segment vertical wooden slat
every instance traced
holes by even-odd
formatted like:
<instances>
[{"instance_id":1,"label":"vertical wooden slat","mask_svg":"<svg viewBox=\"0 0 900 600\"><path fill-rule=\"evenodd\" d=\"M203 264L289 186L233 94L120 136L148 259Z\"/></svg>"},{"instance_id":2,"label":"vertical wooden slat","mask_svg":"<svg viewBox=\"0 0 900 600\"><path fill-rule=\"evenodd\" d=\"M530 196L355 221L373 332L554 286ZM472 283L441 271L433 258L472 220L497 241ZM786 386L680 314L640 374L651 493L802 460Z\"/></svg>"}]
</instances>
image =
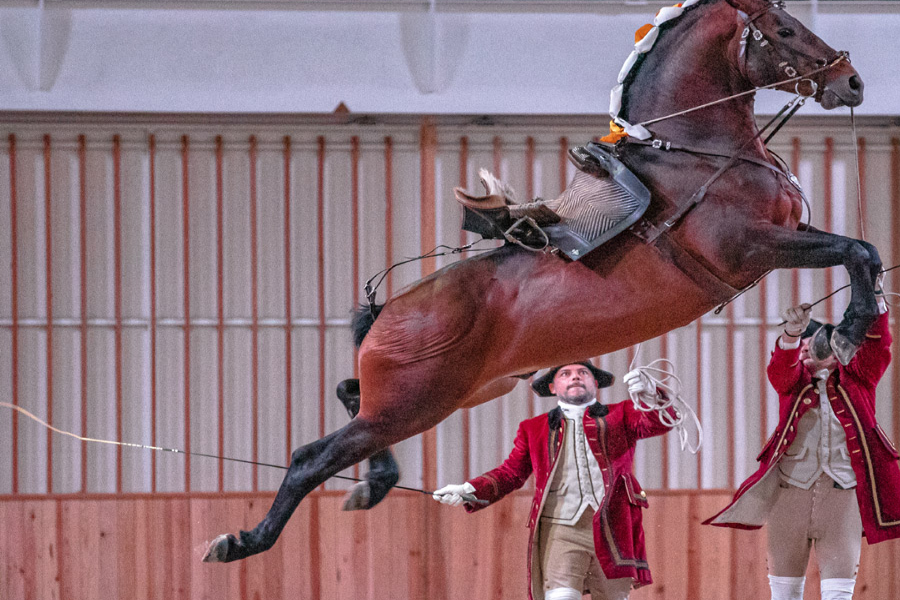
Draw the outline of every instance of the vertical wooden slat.
<instances>
[{"instance_id":1,"label":"vertical wooden slat","mask_svg":"<svg viewBox=\"0 0 900 600\"><path fill-rule=\"evenodd\" d=\"M325 351L326 337L325 280L325 266L324 205L325 201L324 178L326 143L324 136L318 136L317 170L317 260L318 310L318 336L319 386L318 402L319 412L319 437L325 437L325 365L326 355Z\"/></svg>"},{"instance_id":2,"label":"vertical wooden slat","mask_svg":"<svg viewBox=\"0 0 900 600\"><path fill-rule=\"evenodd\" d=\"M832 137L826 137L823 161L823 203L824 231L833 231L833 195L832 191L833 179L834 141ZM834 268L828 268L824 270L824 286L825 292L830 294L834 287ZM832 320L834 304L833 297L829 296L825 301L825 319L828 321Z\"/></svg>"},{"instance_id":3,"label":"vertical wooden slat","mask_svg":"<svg viewBox=\"0 0 900 600\"><path fill-rule=\"evenodd\" d=\"M291 273L292 269L291 252L292 237L291 202L291 180L292 142L290 136L285 136L283 142L284 198L284 258L285 348L285 428L286 460L290 461L292 449L292 363L292 354L293 350L292 339L293 327L292 304L292 280ZM320 347L320 352L325 352L323 343ZM324 376L320 380L320 385L324 385ZM320 279L320 291L322 288L322 279ZM320 252L320 262L322 257Z\"/></svg>"},{"instance_id":4,"label":"vertical wooden slat","mask_svg":"<svg viewBox=\"0 0 900 600\"><path fill-rule=\"evenodd\" d=\"M257 212L257 138L251 135L249 141L249 189L250 193L249 202L250 235L251 315L251 454L253 462L258 460L259 422L259 304L258 281L258 235ZM258 490L258 466L254 464L251 470L251 486L253 491Z\"/></svg>"},{"instance_id":5,"label":"vertical wooden slat","mask_svg":"<svg viewBox=\"0 0 900 600\"><path fill-rule=\"evenodd\" d=\"M123 431L123 358L122 299L122 243L121 234L122 220L121 151L121 141L119 135L113 135L113 186L114 218L114 307L115 381L116 429L116 441L122 441ZM121 494L123 487L123 468L122 445L116 445L116 492Z\"/></svg>"},{"instance_id":6,"label":"vertical wooden slat","mask_svg":"<svg viewBox=\"0 0 900 600\"><path fill-rule=\"evenodd\" d=\"M891 231L891 251L892 257L891 266L900 264L900 138L894 137L891 141L890 168L890 205L893 209ZM891 395L893 402L893 439L900 439L900 365L896 364L892 370ZM893 356L900 356L900 319L896 313L893 316L893 329L892 333L893 341ZM891 274L895 289L900 277L895 270Z\"/></svg>"},{"instance_id":7,"label":"vertical wooden slat","mask_svg":"<svg viewBox=\"0 0 900 600\"><path fill-rule=\"evenodd\" d=\"M86 139L85 135L78 135L79 200L79 207L80 285L80 323L79 327L80 339L80 404L81 416L80 423L82 436L87 436L88 420L88 325L87 298L88 294L87 277L87 226ZM88 444L82 443L81 448L81 480L80 489L82 493L87 492L88 482Z\"/></svg>"},{"instance_id":8,"label":"vertical wooden slat","mask_svg":"<svg viewBox=\"0 0 900 600\"><path fill-rule=\"evenodd\" d=\"M190 348L191 326L190 297L190 225L189 160L189 139L188 135L183 135L181 148L182 170L182 187L183 267L183 311L184 315L183 338L183 359L184 377L183 384L184 406L183 416L184 420L184 438L185 450L189 453L191 449L190 405L191 401L190 390ZM185 463L185 491L191 491L191 455L187 453L184 457Z\"/></svg>"},{"instance_id":9,"label":"vertical wooden slat","mask_svg":"<svg viewBox=\"0 0 900 600\"><path fill-rule=\"evenodd\" d=\"M661 454L661 463L662 474L661 485L663 489L669 489L671 486L669 474L670 453L669 450L668 435L662 441L661 445L662 449ZM668 334L665 334L660 337L660 358L668 358L669 346L668 344L669 338Z\"/></svg>"},{"instance_id":10,"label":"vertical wooden slat","mask_svg":"<svg viewBox=\"0 0 900 600\"><path fill-rule=\"evenodd\" d=\"M225 353L224 290L224 248L223 231L224 227L223 190L223 137L219 134L215 139L215 187L216 209L216 301L217 321L216 325L217 339L217 445L219 457L224 455L225 403L224 363ZM217 483L219 492L224 490L224 460L218 460Z\"/></svg>"},{"instance_id":11,"label":"vertical wooden slat","mask_svg":"<svg viewBox=\"0 0 900 600\"><path fill-rule=\"evenodd\" d=\"M561 194L565 190L567 183L568 145L569 145L567 137L561 137L559 141L558 167L559 169L559 189Z\"/></svg>"},{"instance_id":12,"label":"vertical wooden slat","mask_svg":"<svg viewBox=\"0 0 900 600\"><path fill-rule=\"evenodd\" d=\"M420 249L423 255L432 250L436 245L435 171L437 147L437 129L432 119L425 118L420 128L420 179L421 183L420 196ZM422 482L426 489L434 489L436 482L436 433L433 428L422 435L422 461L423 477ZM421 261L421 273L423 277L433 272L436 267L436 258L426 258Z\"/></svg>"},{"instance_id":13,"label":"vertical wooden slat","mask_svg":"<svg viewBox=\"0 0 900 600\"><path fill-rule=\"evenodd\" d=\"M360 144L359 137L355 135L351 137L351 231L351 287L350 292L351 306L355 309L359 303L359 296L358 291L360 266L359 213L359 172ZM354 347L353 356L353 376L358 377L357 351ZM352 470L354 477L359 478L359 463L355 463Z\"/></svg>"},{"instance_id":14,"label":"vertical wooden slat","mask_svg":"<svg viewBox=\"0 0 900 600\"><path fill-rule=\"evenodd\" d=\"M726 416L727 462L727 482L726 487L730 488L738 486L735 480L735 449L734 445L736 416L735 411L735 387L737 383L735 377L735 340L734 303L729 303L726 308L726 403L727 408Z\"/></svg>"},{"instance_id":15,"label":"vertical wooden slat","mask_svg":"<svg viewBox=\"0 0 900 600\"><path fill-rule=\"evenodd\" d=\"M695 359L696 371L697 409L696 414L698 419L702 424L703 420L702 400L703 388L702 374L703 376L702 337L702 317L695 320L696 328L696 336L695 340L696 350L696 361ZM702 457L699 451L696 456L697 468L696 486L699 490L703 487L702 482Z\"/></svg>"},{"instance_id":16,"label":"vertical wooden slat","mask_svg":"<svg viewBox=\"0 0 900 600\"><path fill-rule=\"evenodd\" d=\"M801 141L799 137L794 137L791 141L791 169L794 174L799 172L801 156ZM791 302L792 306L796 306L800 304L799 295L799 271L796 269L791 269ZM810 184L811 182L806 182Z\"/></svg>"},{"instance_id":17,"label":"vertical wooden slat","mask_svg":"<svg viewBox=\"0 0 900 600\"><path fill-rule=\"evenodd\" d=\"M65 579L62 575L66 572L67 555L63 550L65 541L63 528L62 526L63 518L62 501L55 501L55 549L52 549L56 556L56 570L59 589L59 599L66 600L70 597L65 587Z\"/></svg>"},{"instance_id":18,"label":"vertical wooden slat","mask_svg":"<svg viewBox=\"0 0 900 600\"><path fill-rule=\"evenodd\" d=\"M157 446L157 424L158 394L156 373L157 367L157 305L156 244L156 143L155 135L151 134L148 139L149 169L149 253L150 269L149 294L150 322L149 326L150 340L150 384L151 406L151 444ZM157 492L157 452L152 452L151 457L151 492Z\"/></svg>"},{"instance_id":19,"label":"vertical wooden slat","mask_svg":"<svg viewBox=\"0 0 900 600\"><path fill-rule=\"evenodd\" d=\"M859 161L857 177L859 178L859 187L858 208L859 212L857 230L860 239L865 239L865 235L868 211L867 208L867 185L866 178L867 152L866 139L861 136L858 140L857 152L858 150Z\"/></svg>"},{"instance_id":20,"label":"vertical wooden slat","mask_svg":"<svg viewBox=\"0 0 900 600\"><path fill-rule=\"evenodd\" d=\"M14 406L19 406L18 363L19 353L18 274L18 255L17 208L18 200L16 170L16 138L14 134L10 134L8 138L9 147L10 235L10 285L11 307L11 388L10 392L11 402ZM18 411L13 411L11 425L11 492L17 495L19 487L18 462Z\"/></svg>"},{"instance_id":21,"label":"vertical wooden slat","mask_svg":"<svg viewBox=\"0 0 900 600\"><path fill-rule=\"evenodd\" d=\"M47 412L46 422L53 426L53 327L52 246L51 157L51 137L48 133L43 136L44 188L45 273L46 307L46 375L47 396L46 400ZM53 432L48 429L46 439L47 456L46 471L46 488L49 493L53 493L52 460L53 456L52 445Z\"/></svg>"},{"instance_id":22,"label":"vertical wooden slat","mask_svg":"<svg viewBox=\"0 0 900 600\"><path fill-rule=\"evenodd\" d=\"M502 138L499 136L494 136L492 143L492 152L493 172L497 178L503 180L505 175L502 172L502 159L503 151Z\"/></svg>"},{"instance_id":23,"label":"vertical wooden slat","mask_svg":"<svg viewBox=\"0 0 900 600\"><path fill-rule=\"evenodd\" d=\"M760 448L765 443L768 433L768 402L766 369L768 364L767 321L768 323L767 304L768 297L767 279L763 278L759 284L760 323L757 331L758 339L758 379L760 412L759 427L759 438Z\"/></svg>"},{"instance_id":24,"label":"vertical wooden slat","mask_svg":"<svg viewBox=\"0 0 900 600\"><path fill-rule=\"evenodd\" d=\"M385 268L390 267L393 263L393 141L391 136L385 136L384 141L385 179ZM393 281L392 272L388 272L385 281L387 298L391 298L393 291Z\"/></svg>"},{"instance_id":25,"label":"vertical wooden slat","mask_svg":"<svg viewBox=\"0 0 900 600\"><path fill-rule=\"evenodd\" d=\"M420 127L420 246L422 255L436 247L436 200L435 187L436 181L437 129L432 119L425 117ZM435 552L432 543L441 533L437 531L434 516L436 510L435 503L427 503L415 524L421 528L424 545L421 564L425 571L420 590L422 597L428 597L434 600L442 600L446 598L445 591L438 585L439 579L433 576L440 568L439 553ZM436 466L437 460L436 437L436 429L432 428L422 434L422 483L424 488L431 490L436 488ZM436 261L433 257L421 261L421 275L426 276L436 269Z\"/></svg>"},{"instance_id":26,"label":"vertical wooden slat","mask_svg":"<svg viewBox=\"0 0 900 600\"><path fill-rule=\"evenodd\" d=\"M525 168L526 168L526 195L525 202L531 202L535 197L535 180L534 165L536 158L536 146L534 138L529 135L526 139ZM531 418L535 416L535 408L534 393L529 384L526 391L527 413L527 417ZM528 485L533 485L533 481Z\"/></svg>"},{"instance_id":27,"label":"vertical wooden slat","mask_svg":"<svg viewBox=\"0 0 900 600\"><path fill-rule=\"evenodd\" d=\"M471 436L471 410L467 408L462 410L462 456L463 478L467 481L470 477L471 447L472 443ZM467 136L461 136L459 142L459 172L458 176L459 186L463 189L468 189L469 140ZM460 228L459 237L460 246L465 246L468 242L468 237L466 231Z\"/></svg>"}]
</instances>

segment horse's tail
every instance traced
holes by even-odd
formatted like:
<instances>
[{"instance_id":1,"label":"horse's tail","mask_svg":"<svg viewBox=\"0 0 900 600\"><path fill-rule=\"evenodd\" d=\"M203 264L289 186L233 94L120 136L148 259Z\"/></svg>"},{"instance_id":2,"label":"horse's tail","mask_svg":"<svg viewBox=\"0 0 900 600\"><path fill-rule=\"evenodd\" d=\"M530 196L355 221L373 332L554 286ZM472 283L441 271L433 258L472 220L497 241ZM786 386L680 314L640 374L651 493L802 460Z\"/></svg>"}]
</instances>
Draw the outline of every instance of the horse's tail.
<instances>
[{"instance_id":1,"label":"horse's tail","mask_svg":"<svg viewBox=\"0 0 900 600\"><path fill-rule=\"evenodd\" d=\"M358 349L383 308L385 304L376 304L370 305L366 304L362 304L353 311L351 322L351 331L355 345Z\"/></svg>"}]
</instances>

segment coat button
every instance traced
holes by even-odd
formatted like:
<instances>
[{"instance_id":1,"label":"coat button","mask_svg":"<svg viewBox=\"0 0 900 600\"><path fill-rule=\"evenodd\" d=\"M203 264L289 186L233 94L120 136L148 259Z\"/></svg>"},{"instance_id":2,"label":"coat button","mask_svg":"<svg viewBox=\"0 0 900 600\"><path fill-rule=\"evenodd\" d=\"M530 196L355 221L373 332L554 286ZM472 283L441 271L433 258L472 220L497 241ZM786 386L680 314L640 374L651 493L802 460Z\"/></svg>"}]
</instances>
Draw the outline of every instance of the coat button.
<instances>
[{"instance_id":1,"label":"coat button","mask_svg":"<svg viewBox=\"0 0 900 600\"><path fill-rule=\"evenodd\" d=\"M809 398L804 398L803 403L807 405L811 404L812 400Z\"/></svg>"}]
</instances>

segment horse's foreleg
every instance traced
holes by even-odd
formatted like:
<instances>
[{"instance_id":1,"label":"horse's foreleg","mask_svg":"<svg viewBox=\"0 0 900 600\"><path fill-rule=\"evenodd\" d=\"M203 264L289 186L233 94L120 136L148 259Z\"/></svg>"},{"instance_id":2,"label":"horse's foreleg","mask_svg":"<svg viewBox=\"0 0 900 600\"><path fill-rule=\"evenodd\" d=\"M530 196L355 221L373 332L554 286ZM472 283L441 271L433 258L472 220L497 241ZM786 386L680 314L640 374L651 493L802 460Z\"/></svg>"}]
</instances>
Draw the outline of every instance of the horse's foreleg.
<instances>
[{"instance_id":1,"label":"horse's foreleg","mask_svg":"<svg viewBox=\"0 0 900 600\"><path fill-rule=\"evenodd\" d=\"M252 531L241 531L239 536L228 534L218 536L210 545L203 558L204 562L230 562L262 552L272 547L302 499L319 485L338 472L355 464L387 446L389 440L382 427L368 421L355 419L341 429L317 441L300 448L293 453L290 466L273 503L265 518Z\"/></svg>"},{"instance_id":2,"label":"horse's foreleg","mask_svg":"<svg viewBox=\"0 0 900 600\"><path fill-rule=\"evenodd\" d=\"M837 358L843 364L847 364L865 338L865 334L877 317L878 311L874 295L874 280L881 268L881 261L876 248L869 243L847 237L820 231L810 227L804 231L791 231L779 228L766 228L748 236L747 264L769 268L826 268L843 264L849 274L851 290L851 298L842 320L836 327L830 342Z\"/></svg>"}]
</instances>

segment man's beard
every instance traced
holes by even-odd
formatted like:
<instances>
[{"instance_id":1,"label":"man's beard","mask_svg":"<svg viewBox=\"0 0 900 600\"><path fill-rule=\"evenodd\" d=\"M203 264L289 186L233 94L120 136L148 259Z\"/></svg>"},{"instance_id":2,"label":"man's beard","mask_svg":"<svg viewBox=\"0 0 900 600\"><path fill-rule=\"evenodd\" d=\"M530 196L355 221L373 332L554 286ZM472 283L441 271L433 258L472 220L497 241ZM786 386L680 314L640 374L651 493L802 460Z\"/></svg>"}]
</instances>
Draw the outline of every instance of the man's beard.
<instances>
[{"instance_id":1,"label":"man's beard","mask_svg":"<svg viewBox=\"0 0 900 600\"><path fill-rule=\"evenodd\" d=\"M579 405L584 404L592 400L594 398L589 393L586 388L575 388L574 392L578 392L574 395L570 395L570 390L567 390L565 396L560 399L568 404Z\"/></svg>"}]
</instances>

